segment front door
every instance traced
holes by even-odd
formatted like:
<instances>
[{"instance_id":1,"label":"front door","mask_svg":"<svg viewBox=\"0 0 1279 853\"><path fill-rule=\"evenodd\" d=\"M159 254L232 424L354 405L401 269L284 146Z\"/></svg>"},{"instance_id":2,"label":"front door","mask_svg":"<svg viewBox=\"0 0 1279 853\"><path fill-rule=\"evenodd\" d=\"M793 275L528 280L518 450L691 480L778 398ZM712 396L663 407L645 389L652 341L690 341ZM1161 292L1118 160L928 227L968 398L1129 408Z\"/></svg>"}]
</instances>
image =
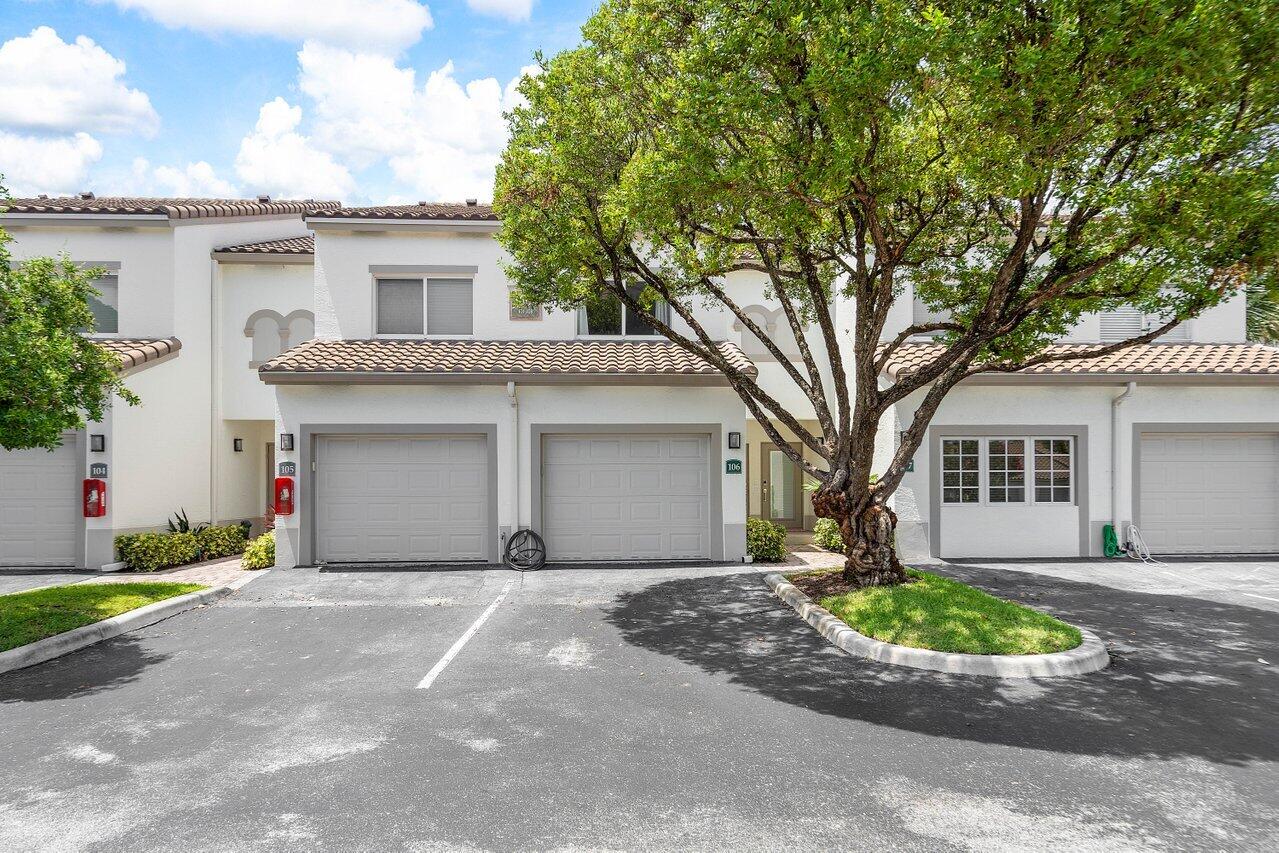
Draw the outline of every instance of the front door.
<instances>
[{"instance_id":1,"label":"front door","mask_svg":"<svg viewBox=\"0 0 1279 853\"><path fill-rule=\"evenodd\" d=\"M761 504L763 517L791 529L802 528L802 478L800 468L774 443L762 443L761 448ZM792 442L791 447L798 453L801 445Z\"/></svg>"}]
</instances>

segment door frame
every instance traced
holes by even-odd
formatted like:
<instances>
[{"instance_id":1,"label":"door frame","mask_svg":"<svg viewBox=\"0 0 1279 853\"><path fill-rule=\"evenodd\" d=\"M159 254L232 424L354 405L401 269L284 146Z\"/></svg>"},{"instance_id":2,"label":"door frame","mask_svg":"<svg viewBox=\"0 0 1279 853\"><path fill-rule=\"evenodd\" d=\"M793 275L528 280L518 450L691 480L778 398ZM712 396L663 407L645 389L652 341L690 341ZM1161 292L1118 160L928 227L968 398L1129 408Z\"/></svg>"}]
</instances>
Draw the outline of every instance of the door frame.
<instances>
[{"instance_id":1,"label":"door frame","mask_svg":"<svg viewBox=\"0 0 1279 853\"><path fill-rule=\"evenodd\" d=\"M760 471L760 500L761 518L781 524L789 530L802 530L804 517L803 508L803 497L804 471L791 459L787 456L785 461L796 469L796 493L794 499L794 524L786 523L769 517L767 494L769 482L768 471L769 473L768 452L780 449L776 442L761 442L759 451ZM801 444L797 441L786 443L802 455L803 451Z\"/></svg>"},{"instance_id":2,"label":"door frame","mask_svg":"<svg viewBox=\"0 0 1279 853\"><path fill-rule=\"evenodd\" d=\"M496 424L461 423L457 424L382 424L299 424L298 452L299 497L303 498L299 517L298 540L295 544L298 566L313 566L316 551L318 479L313 469L317 456L319 438L332 435L382 436L463 435L485 435L488 467L488 545L485 559L489 565L499 562L497 431ZM282 528L277 524L277 537Z\"/></svg>"},{"instance_id":3,"label":"door frame","mask_svg":"<svg viewBox=\"0 0 1279 853\"><path fill-rule=\"evenodd\" d=\"M557 424L535 423L529 425L530 471L530 513L531 527L540 534L543 529L543 486L542 453L544 436L558 434L581 435L637 434L692 434L708 437L709 512L710 560L724 560L725 538L723 515L722 435L723 424Z\"/></svg>"}]
</instances>

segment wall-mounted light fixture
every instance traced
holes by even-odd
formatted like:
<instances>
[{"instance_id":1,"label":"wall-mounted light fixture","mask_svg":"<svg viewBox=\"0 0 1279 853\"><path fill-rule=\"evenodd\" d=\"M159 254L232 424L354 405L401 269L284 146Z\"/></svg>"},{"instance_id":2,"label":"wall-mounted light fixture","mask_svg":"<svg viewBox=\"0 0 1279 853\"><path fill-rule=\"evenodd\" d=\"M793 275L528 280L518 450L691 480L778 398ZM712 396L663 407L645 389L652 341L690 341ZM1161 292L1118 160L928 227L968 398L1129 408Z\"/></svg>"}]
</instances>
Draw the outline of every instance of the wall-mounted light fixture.
<instances>
[{"instance_id":1,"label":"wall-mounted light fixture","mask_svg":"<svg viewBox=\"0 0 1279 853\"><path fill-rule=\"evenodd\" d=\"M91 452L105 452L106 444L106 438L104 434L90 434L90 448Z\"/></svg>"},{"instance_id":2,"label":"wall-mounted light fixture","mask_svg":"<svg viewBox=\"0 0 1279 853\"><path fill-rule=\"evenodd\" d=\"M233 438L233 448L234 452L243 452L243 438Z\"/></svg>"},{"instance_id":3,"label":"wall-mounted light fixture","mask_svg":"<svg viewBox=\"0 0 1279 853\"><path fill-rule=\"evenodd\" d=\"M739 432L728 432L728 447L731 449L740 449L742 446L742 434Z\"/></svg>"},{"instance_id":4,"label":"wall-mounted light fixture","mask_svg":"<svg viewBox=\"0 0 1279 853\"><path fill-rule=\"evenodd\" d=\"M281 451L294 451L294 434L288 433L279 434L278 449Z\"/></svg>"}]
</instances>

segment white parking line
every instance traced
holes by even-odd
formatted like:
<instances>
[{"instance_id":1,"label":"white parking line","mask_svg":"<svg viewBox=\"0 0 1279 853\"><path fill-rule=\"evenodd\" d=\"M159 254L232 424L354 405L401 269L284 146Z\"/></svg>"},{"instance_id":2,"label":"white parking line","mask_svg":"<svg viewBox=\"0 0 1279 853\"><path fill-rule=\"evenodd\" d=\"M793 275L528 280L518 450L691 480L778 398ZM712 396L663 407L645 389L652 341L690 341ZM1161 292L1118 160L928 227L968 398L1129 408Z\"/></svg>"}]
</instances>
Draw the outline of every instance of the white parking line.
<instances>
[{"instance_id":1,"label":"white parking line","mask_svg":"<svg viewBox=\"0 0 1279 853\"><path fill-rule=\"evenodd\" d=\"M1279 603L1279 598L1275 598L1246 592L1243 592L1239 594L1251 597Z\"/></svg>"},{"instance_id":2,"label":"white parking line","mask_svg":"<svg viewBox=\"0 0 1279 853\"><path fill-rule=\"evenodd\" d=\"M514 584L515 580L509 580L498 596L417 685L417 689L428 689L465 645L480 628L502 602Z\"/></svg>"}]
</instances>

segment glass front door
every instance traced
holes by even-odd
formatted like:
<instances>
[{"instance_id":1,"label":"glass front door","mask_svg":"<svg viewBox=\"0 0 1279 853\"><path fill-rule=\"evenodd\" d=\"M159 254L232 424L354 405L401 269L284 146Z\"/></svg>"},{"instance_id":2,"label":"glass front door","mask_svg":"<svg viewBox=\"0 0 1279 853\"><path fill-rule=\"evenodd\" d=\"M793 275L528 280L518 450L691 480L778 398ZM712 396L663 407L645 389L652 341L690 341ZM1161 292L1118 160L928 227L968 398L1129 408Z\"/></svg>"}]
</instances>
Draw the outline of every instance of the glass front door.
<instances>
[{"instance_id":1,"label":"glass front door","mask_svg":"<svg viewBox=\"0 0 1279 853\"><path fill-rule=\"evenodd\" d=\"M791 528L800 528L802 523L802 480L799 468L787 455L774 444L766 443L761 446L761 504L765 518ZM799 445L793 445L797 450Z\"/></svg>"}]
</instances>

